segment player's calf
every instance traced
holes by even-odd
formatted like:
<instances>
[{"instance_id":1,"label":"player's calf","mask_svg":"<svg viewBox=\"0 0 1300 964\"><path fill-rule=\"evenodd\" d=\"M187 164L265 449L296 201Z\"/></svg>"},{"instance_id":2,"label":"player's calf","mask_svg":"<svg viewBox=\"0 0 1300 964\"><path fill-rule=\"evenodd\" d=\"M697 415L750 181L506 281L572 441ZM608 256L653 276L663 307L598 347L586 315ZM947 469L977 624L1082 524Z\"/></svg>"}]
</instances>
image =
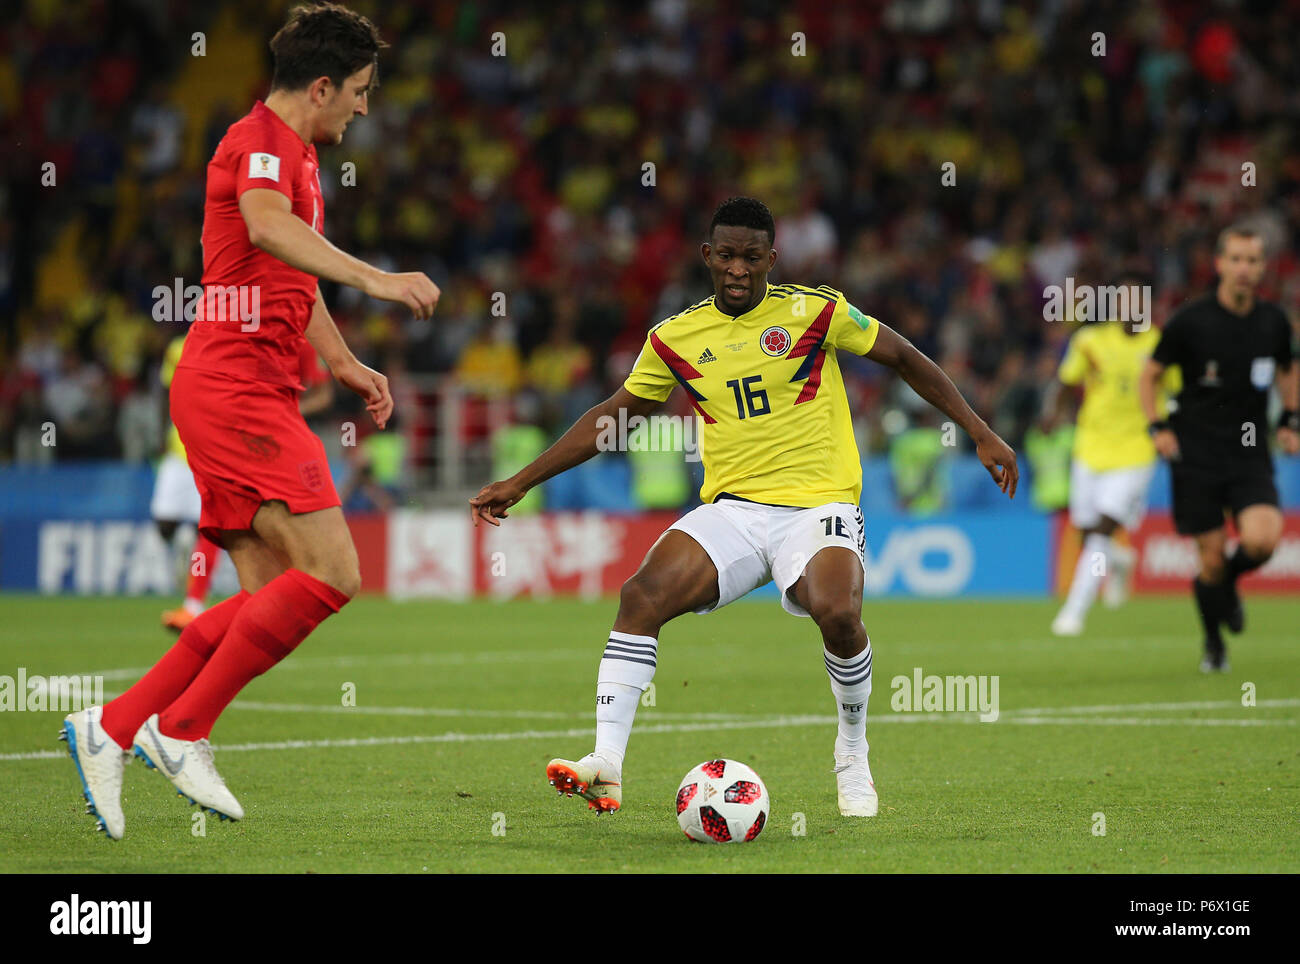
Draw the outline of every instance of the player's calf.
<instances>
[{"instance_id":1,"label":"player's calf","mask_svg":"<svg viewBox=\"0 0 1300 964\"><path fill-rule=\"evenodd\" d=\"M1265 525L1259 525L1257 517L1252 517L1243 528L1240 542L1233 554L1225 562L1224 591L1224 620L1231 632L1240 634L1244 629L1244 612L1237 583L1240 577L1264 565L1271 557L1276 547L1280 534L1280 526L1276 532L1268 523L1272 520L1264 516Z\"/></svg>"},{"instance_id":2,"label":"player's calf","mask_svg":"<svg viewBox=\"0 0 1300 964\"><path fill-rule=\"evenodd\" d=\"M1204 633L1204 655L1201 666L1202 672L1227 671L1226 648L1219 627L1228 617L1227 609L1229 602L1225 594L1223 585L1207 584L1199 577L1193 580L1193 592Z\"/></svg>"}]
</instances>

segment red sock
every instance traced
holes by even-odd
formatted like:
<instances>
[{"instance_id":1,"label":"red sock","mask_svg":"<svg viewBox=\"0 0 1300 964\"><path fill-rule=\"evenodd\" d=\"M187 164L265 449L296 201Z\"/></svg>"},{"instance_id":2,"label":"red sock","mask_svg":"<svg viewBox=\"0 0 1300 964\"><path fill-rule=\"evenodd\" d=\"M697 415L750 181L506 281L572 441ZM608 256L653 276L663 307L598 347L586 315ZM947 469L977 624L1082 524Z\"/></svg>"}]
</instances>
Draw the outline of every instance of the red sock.
<instances>
[{"instance_id":1,"label":"red sock","mask_svg":"<svg viewBox=\"0 0 1300 964\"><path fill-rule=\"evenodd\" d=\"M140 726L153 714L164 710L187 688L218 647L238 612L251 597L249 593L242 591L198 616L182 631L178 640L144 677L123 694L105 705L102 720L102 727L121 747L129 749Z\"/></svg>"},{"instance_id":2,"label":"red sock","mask_svg":"<svg viewBox=\"0 0 1300 964\"><path fill-rule=\"evenodd\" d=\"M219 648L182 694L159 715L159 731L175 739L194 740L206 738L218 717L235 697L253 678L266 672L290 653L325 618L341 609L349 598L332 587L296 569L289 569L252 595L230 626Z\"/></svg>"},{"instance_id":3,"label":"red sock","mask_svg":"<svg viewBox=\"0 0 1300 964\"><path fill-rule=\"evenodd\" d=\"M186 600L195 602L202 605L206 598L211 580L220 556L220 550L214 543L200 534L194 544L186 592ZM201 556L196 560L194 556Z\"/></svg>"}]
</instances>

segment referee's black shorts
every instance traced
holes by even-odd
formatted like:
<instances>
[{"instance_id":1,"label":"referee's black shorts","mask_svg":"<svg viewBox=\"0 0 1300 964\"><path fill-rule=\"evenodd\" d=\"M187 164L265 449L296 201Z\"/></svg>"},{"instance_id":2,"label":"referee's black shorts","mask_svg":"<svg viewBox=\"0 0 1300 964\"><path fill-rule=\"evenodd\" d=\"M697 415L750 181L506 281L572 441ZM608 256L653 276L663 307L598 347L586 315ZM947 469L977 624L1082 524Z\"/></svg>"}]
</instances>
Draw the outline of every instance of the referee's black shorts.
<instances>
[{"instance_id":1,"label":"referee's black shorts","mask_svg":"<svg viewBox=\"0 0 1300 964\"><path fill-rule=\"evenodd\" d=\"M1247 462L1237 459L1215 466L1171 461L1173 518L1177 532L1183 535L1196 535L1224 526L1224 509L1235 515L1248 506L1257 504L1280 505L1271 460L1251 460Z\"/></svg>"}]
</instances>

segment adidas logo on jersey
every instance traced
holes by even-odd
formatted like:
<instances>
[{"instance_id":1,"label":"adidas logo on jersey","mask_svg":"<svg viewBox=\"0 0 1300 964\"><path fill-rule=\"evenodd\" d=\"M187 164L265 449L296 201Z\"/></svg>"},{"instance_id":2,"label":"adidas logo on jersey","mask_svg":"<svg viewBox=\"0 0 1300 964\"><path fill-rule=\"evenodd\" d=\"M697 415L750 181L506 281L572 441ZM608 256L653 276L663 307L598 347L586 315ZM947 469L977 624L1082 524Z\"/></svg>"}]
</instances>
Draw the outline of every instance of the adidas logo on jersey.
<instances>
[{"instance_id":1,"label":"adidas logo on jersey","mask_svg":"<svg viewBox=\"0 0 1300 964\"><path fill-rule=\"evenodd\" d=\"M710 349L706 348L699 358L697 364L703 364L707 362L717 361L716 356L712 353Z\"/></svg>"}]
</instances>

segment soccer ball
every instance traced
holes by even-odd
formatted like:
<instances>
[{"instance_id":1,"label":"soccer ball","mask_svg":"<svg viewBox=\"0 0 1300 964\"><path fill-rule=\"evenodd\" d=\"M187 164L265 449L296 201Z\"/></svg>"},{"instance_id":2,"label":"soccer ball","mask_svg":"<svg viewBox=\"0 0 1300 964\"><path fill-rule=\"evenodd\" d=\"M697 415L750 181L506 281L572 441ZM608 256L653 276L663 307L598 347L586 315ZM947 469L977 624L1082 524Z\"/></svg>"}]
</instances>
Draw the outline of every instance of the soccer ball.
<instances>
[{"instance_id":1,"label":"soccer ball","mask_svg":"<svg viewBox=\"0 0 1300 964\"><path fill-rule=\"evenodd\" d=\"M764 827L770 808L770 800L764 784L756 772L747 765L728 759L717 759L697 765L682 780L676 796L676 811L679 824L684 833L693 840L707 843L748 842L756 838Z\"/></svg>"}]
</instances>

